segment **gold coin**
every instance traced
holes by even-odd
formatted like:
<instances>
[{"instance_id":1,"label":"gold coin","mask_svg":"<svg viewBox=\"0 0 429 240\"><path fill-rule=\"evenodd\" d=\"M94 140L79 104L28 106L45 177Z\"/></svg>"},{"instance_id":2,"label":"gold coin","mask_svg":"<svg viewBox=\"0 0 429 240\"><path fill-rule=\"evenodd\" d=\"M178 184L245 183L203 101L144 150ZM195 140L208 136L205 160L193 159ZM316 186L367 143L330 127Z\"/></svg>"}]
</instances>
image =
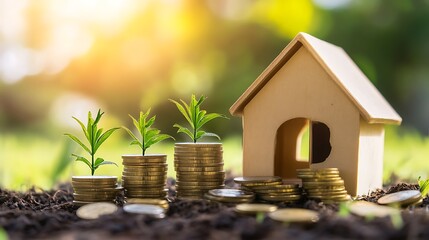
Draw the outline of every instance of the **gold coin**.
<instances>
[{"instance_id":1,"label":"gold coin","mask_svg":"<svg viewBox=\"0 0 429 240\"><path fill-rule=\"evenodd\" d=\"M103 215L112 214L118 210L117 206L112 203L102 202L98 203L94 203L88 204L79 208L76 212L77 216L83 219L96 219Z\"/></svg>"},{"instance_id":2,"label":"gold coin","mask_svg":"<svg viewBox=\"0 0 429 240\"><path fill-rule=\"evenodd\" d=\"M203 172L208 171L206 172L219 171L223 171L223 163L222 165L214 167L179 167L175 168L175 171L178 172Z\"/></svg>"},{"instance_id":3,"label":"gold coin","mask_svg":"<svg viewBox=\"0 0 429 240\"><path fill-rule=\"evenodd\" d=\"M347 191L344 191L340 192L335 192L331 193L323 192L314 192L308 193L308 196L311 198L322 198L329 199L329 197L346 196L348 195Z\"/></svg>"},{"instance_id":4,"label":"gold coin","mask_svg":"<svg viewBox=\"0 0 429 240\"><path fill-rule=\"evenodd\" d=\"M87 183L73 182L72 180L72 187L75 189L94 189L111 188L116 188L117 186L117 184L101 184Z\"/></svg>"},{"instance_id":5,"label":"gold coin","mask_svg":"<svg viewBox=\"0 0 429 240\"><path fill-rule=\"evenodd\" d=\"M254 204L246 203L242 203L244 204L239 204L235 206L235 211L239 213L247 214L251 214L266 213L272 212L277 210L278 208L277 206L269 204L260 204L256 203Z\"/></svg>"},{"instance_id":6,"label":"gold coin","mask_svg":"<svg viewBox=\"0 0 429 240\"><path fill-rule=\"evenodd\" d=\"M159 175L145 176L125 176L127 175L122 176L123 181L124 180L131 181L162 181L167 179L167 175L165 172L163 175Z\"/></svg>"},{"instance_id":7,"label":"gold coin","mask_svg":"<svg viewBox=\"0 0 429 240\"><path fill-rule=\"evenodd\" d=\"M224 187L224 185L216 185L212 186L196 186L198 187L194 186L176 186L176 190L179 191L186 190L184 191L189 190L208 190L220 188Z\"/></svg>"},{"instance_id":8,"label":"gold coin","mask_svg":"<svg viewBox=\"0 0 429 240\"><path fill-rule=\"evenodd\" d=\"M255 193L260 194L301 194L301 190L299 189L289 189L285 188L287 189L267 189L255 191Z\"/></svg>"},{"instance_id":9,"label":"gold coin","mask_svg":"<svg viewBox=\"0 0 429 240\"><path fill-rule=\"evenodd\" d=\"M292 208L289 208L285 209L280 209L270 213L268 213L268 215L271 219L282 222L293 223L304 223L317 222L319 219L318 213L315 211L310 210L306 209Z\"/></svg>"},{"instance_id":10,"label":"gold coin","mask_svg":"<svg viewBox=\"0 0 429 240\"><path fill-rule=\"evenodd\" d=\"M195 147L195 148L204 147L215 147L220 148L222 147L222 143L190 143L187 142L183 143L175 143L175 148L180 147L186 147L190 148Z\"/></svg>"},{"instance_id":11,"label":"gold coin","mask_svg":"<svg viewBox=\"0 0 429 240\"><path fill-rule=\"evenodd\" d=\"M167 182L159 181L139 181L135 182L137 181L132 182L124 180L122 184L126 189L129 188L155 188L164 187L166 183Z\"/></svg>"},{"instance_id":12,"label":"gold coin","mask_svg":"<svg viewBox=\"0 0 429 240\"><path fill-rule=\"evenodd\" d=\"M348 206L351 213L363 217L382 217L391 216L396 214L400 214L400 210L392 207L384 206L379 205L374 203L363 201L355 201L357 202L353 202Z\"/></svg>"},{"instance_id":13,"label":"gold coin","mask_svg":"<svg viewBox=\"0 0 429 240\"><path fill-rule=\"evenodd\" d=\"M241 186L247 187L253 189L255 187L265 186L269 186L282 185L282 181L280 181L278 182L261 183L242 183Z\"/></svg>"},{"instance_id":14,"label":"gold coin","mask_svg":"<svg viewBox=\"0 0 429 240\"><path fill-rule=\"evenodd\" d=\"M160 188L158 189L150 190L134 189L127 189L126 192L127 193L145 194L165 194L168 190L169 189L164 189Z\"/></svg>"},{"instance_id":15,"label":"gold coin","mask_svg":"<svg viewBox=\"0 0 429 240\"><path fill-rule=\"evenodd\" d=\"M279 201L290 202L297 201L301 199L301 195L275 195L269 194L271 195L259 195L258 197L266 201Z\"/></svg>"},{"instance_id":16,"label":"gold coin","mask_svg":"<svg viewBox=\"0 0 429 240\"><path fill-rule=\"evenodd\" d=\"M282 180L282 178L277 176L249 176L247 177L238 177L234 178L234 182L235 182L239 184L245 184L260 183L264 183L281 182Z\"/></svg>"},{"instance_id":17,"label":"gold coin","mask_svg":"<svg viewBox=\"0 0 429 240\"><path fill-rule=\"evenodd\" d=\"M252 199L246 198L242 198L224 197L214 196L210 194L206 193L205 195L204 193L204 198L208 200L213 201L227 203L248 203L252 201L253 201L253 197Z\"/></svg>"},{"instance_id":18,"label":"gold coin","mask_svg":"<svg viewBox=\"0 0 429 240\"><path fill-rule=\"evenodd\" d=\"M215 167L219 166L224 165L224 162L222 161L214 163L188 163L184 162L176 163L175 161L174 166L175 170L176 169L180 167Z\"/></svg>"},{"instance_id":19,"label":"gold coin","mask_svg":"<svg viewBox=\"0 0 429 240\"><path fill-rule=\"evenodd\" d=\"M342 186L344 185L344 181L342 179L340 180L333 181L327 182L313 182L307 181L309 182L303 182L303 186L305 187L318 186Z\"/></svg>"},{"instance_id":20,"label":"gold coin","mask_svg":"<svg viewBox=\"0 0 429 240\"><path fill-rule=\"evenodd\" d=\"M165 160L167 159L167 155L155 154L147 154L145 155L122 155L122 159L124 160L137 161L143 161L143 162L149 159L156 159Z\"/></svg>"},{"instance_id":21,"label":"gold coin","mask_svg":"<svg viewBox=\"0 0 429 240\"><path fill-rule=\"evenodd\" d=\"M122 174L122 176L158 176L167 174L167 171L151 171L139 172L135 172L123 171Z\"/></svg>"},{"instance_id":22,"label":"gold coin","mask_svg":"<svg viewBox=\"0 0 429 240\"><path fill-rule=\"evenodd\" d=\"M178 160L176 159L174 160L175 168L177 163L177 166L182 166L182 162L184 164L198 164L202 165L211 164L216 164L223 163L223 160L221 159L204 159L190 160L186 159Z\"/></svg>"},{"instance_id":23,"label":"gold coin","mask_svg":"<svg viewBox=\"0 0 429 240\"><path fill-rule=\"evenodd\" d=\"M405 206L409 204L411 204L418 201L422 198L420 191L416 190L404 190L406 191L401 191L389 194L386 195L378 199L377 203L384 205L393 205L397 204L398 205Z\"/></svg>"},{"instance_id":24,"label":"gold coin","mask_svg":"<svg viewBox=\"0 0 429 240\"><path fill-rule=\"evenodd\" d=\"M136 165L129 165L131 166L124 165L124 171L158 171L167 170L168 166L168 164L166 163L154 163L152 164L147 164L135 166Z\"/></svg>"},{"instance_id":25,"label":"gold coin","mask_svg":"<svg viewBox=\"0 0 429 240\"><path fill-rule=\"evenodd\" d=\"M341 200L346 198L347 196L347 194L343 194L339 195L329 195L331 196L325 195L309 195L309 198L317 199L328 200Z\"/></svg>"},{"instance_id":26,"label":"gold coin","mask_svg":"<svg viewBox=\"0 0 429 240\"><path fill-rule=\"evenodd\" d=\"M147 204L128 204L123 207L123 210L128 213L139 214L146 215L155 218L164 218L165 216L165 209L159 206Z\"/></svg>"},{"instance_id":27,"label":"gold coin","mask_svg":"<svg viewBox=\"0 0 429 240\"><path fill-rule=\"evenodd\" d=\"M143 204L156 205L161 207L165 209L166 211L169 207L169 204L167 200L158 199L150 198L126 198L126 200L125 200L127 204Z\"/></svg>"},{"instance_id":28,"label":"gold coin","mask_svg":"<svg viewBox=\"0 0 429 240\"><path fill-rule=\"evenodd\" d=\"M116 195L86 195L73 193L73 196L74 200L81 201L100 201L98 202L105 201L110 201L114 199L115 199Z\"/></svg>"},{"instance_id":29,"label":"gold coin","mask_svg":"<svg viewBox=\"0 0 429 240\"><path fill-rule=\"evenodd\" d=\"M209 192L212 196L226 198L239 198L252 199L254 198L254 194L251 192L247 192L242 190L236 189L213 189L209 191Z\"/></svg>"},{"instance_id":30,"label":"gold coin","mask_svg":"<svg viewBox=\"0 0 429 240\"><path fill-rule=\"evenodd\" d=\"M294 190L299 189L299 185L297 184L286 184L282 185L269 185L255 186L250 188L255 191L272 190L276 190L274 189L281 190Z\"/></svg>"},{"instance_id":31,"label":"gold coin","mask_svg":"<svg viewBox=\"0 0 429 240\"><path fill-rule=\"evenodd\" d=\"M73 182L86 183L95 183L100 184L98 183L105 184L115 184L117 180L117 177L115 176L72 176L72 180Z\"/></svg>"},{"instance_id":32,"label":"gold coin","mask_svg":"<svg viewBox=\"0 0 429 240\"><path fill-rule=\"evenodd\" d=\"M90 190L77 190L73 191L77 194L88 195L95 194L93 195L100 194L104 194L102 195L111 194L116 194L120 192L120 190L111 189L111 190L96 191Z\"/></svg>"},{"instance_id":33,"label":"gold coin","mask_svg":"<svg viewBox=\"0 0 429 240\"><path fill-rule=\"evenodd\" d=\"M196 175L196 174L201 176L212 175L224 175L225 173L225 171L214 171L208 172L210 171L207 171L203 172L176 172L176 176L187 175Z\"/></svg>"},{"instance_id":34,"label":"gold coin","mask_svg":"<svg viewBox=\"0 0 429 240\"><path fill-rule=\"evenodd\" d=\"M205 182L195 181L176 181L176 185L196 186L205 186L220 185L224 184L224 181L209 181Z\"/></svg>"},{"instance_id":35,"label":"gold coin","mask_svg":"<svg viewBox=\"0 0 429 240\"><path fill-rule=\"evenodd\" d=\"M127 193L126 196L130 198L154 198L165 199L166 195L165 193L163 194L135 194Z\"/></svg>"}]
</instances>

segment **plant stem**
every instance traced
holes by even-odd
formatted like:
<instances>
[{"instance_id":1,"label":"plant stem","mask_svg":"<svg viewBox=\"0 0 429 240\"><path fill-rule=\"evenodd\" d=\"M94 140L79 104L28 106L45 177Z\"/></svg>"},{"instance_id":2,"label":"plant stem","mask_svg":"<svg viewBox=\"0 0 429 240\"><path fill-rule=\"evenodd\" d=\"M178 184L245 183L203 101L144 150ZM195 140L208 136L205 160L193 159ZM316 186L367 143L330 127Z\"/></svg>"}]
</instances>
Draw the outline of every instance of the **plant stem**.
<instances>
[{"instance_id":1,"label":"plant stem","mask_svg":"<svg viewBox=\"0 0 429 240\"><path fill-rule=\"evenodd\" d=\"M91 154L91 167L92 165L91 170L91 174L93 177L95 169L94 168L94 154Z\"/></svg>"}]
</instances>

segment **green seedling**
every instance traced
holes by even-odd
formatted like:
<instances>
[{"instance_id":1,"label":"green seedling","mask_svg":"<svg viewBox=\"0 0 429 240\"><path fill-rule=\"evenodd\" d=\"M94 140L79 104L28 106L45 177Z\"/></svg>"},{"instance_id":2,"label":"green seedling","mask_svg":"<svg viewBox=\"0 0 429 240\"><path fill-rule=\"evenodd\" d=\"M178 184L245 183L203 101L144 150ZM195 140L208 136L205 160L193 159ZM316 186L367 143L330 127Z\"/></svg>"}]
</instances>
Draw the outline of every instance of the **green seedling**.
<instances>
[{"instance_id":1,"label":"green seedling","mask_svg":"<svg viewBox=\"0 0 429 240\"><path fill-rule=\"evenodd\" d=\"M119 128L112 128L103 133L103 128L98 129L98 123L105 112L101 113L101 110L99 110L95 119L92 118L91 112L88 112L88 121L86 127L80 120L75 117L73 117L78 123L80 125L89 144L89 147L83 143L80 139L75 136L71 134L67 133L65 135L71 138L75 142L81 146L91 157L91 161L84 157L74 154L71 155L77 158L75 161L80 161L84 163L89 167L91 171L91 175L94 175L95 171L98 167L102 165L113 164L117 166L117 164L110 161L106 161L102 158L95 158L95 155L100 146L111 136L111 134Z\"/></svg>"},{"instance_id":2,"label":"green seedling","mask_svg":"<svg viewBox=\"0 0 429 240\"><path fill-rule=\"evenodd\" d=\"M429 179L423 180L421 180L421 176L419 176L418 181L419 188L422 196L424 197L428 194L429 190Z\"/></svg>"},{"instance_id":3,"label":"green seedling","mask_svg":"<svg viewBox=\"0 0 429 240\"><path fill-rule=\"evenodd\" d=\"M206 98L206 97L202 96L197 100L194 94L192 94L189 104L184 101L180 99L181 103L174 100L170 99L169 100L174 103L180 112L185 118L191 127L189 128L184 127L178 124L173 124L174 127L178 128L178 132L184 133L191 138L195 144L200 138L205 137L215 137L219 139L221 138L217 134L213 133L206 132L201 129L205 124L214 119L219 118L224 118L228 119L227 117L221 114L215 113L211 113L207 114L206 110L201 110L200 107Z\"/></svg>"},{"instance_id":4,"label":"green seedling","mask_svg":"<svg viewBox=\"0 0 429 240\"><path fill-rule=\"evenodd\" d=\"M160 134L160 130L151 127L155 123L156 116L152 116L148 121L147 119L150 113L150 108L146 113L140 112L139 118L138 122L133 116L129 115L132 120L134 125L139 132L141 137L140 139L129 129L125 127L121 127L132 137L133 141L129 145L138 145L142 150L142 155L144 156L148 148L157 143L170 138L174 139L173 137L167 134Z\"/></svg>"}]
</instances>

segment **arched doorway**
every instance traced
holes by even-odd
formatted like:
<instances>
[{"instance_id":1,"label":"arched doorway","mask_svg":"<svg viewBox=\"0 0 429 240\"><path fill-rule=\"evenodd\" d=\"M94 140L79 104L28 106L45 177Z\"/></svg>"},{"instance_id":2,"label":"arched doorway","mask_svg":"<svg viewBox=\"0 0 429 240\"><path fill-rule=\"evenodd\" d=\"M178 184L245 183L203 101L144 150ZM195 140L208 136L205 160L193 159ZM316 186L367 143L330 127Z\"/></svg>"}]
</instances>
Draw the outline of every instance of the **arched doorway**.
<instances>
[{"instance_id":1,"label":"arched doorway","mask_svg":"<svg viewBox=\"0 0 429 240\"><path fill-rule=\"evenodd\" d=\"M295 118L287 121L280 126L277 131L276 138L274 172L275 175L287 179L296 178L296 169L303 168L309 168L311 163L320 163L326 160L331 151L330 136L330 131L326 124L322 123L323 122L312 121L306 118ZM308 138L304 137L306 132L308 132ZM307 152L306 157L303 157L303 153ZM309 142L303 142L303 139L307 140Z\"/></svg>"}]
</instances>

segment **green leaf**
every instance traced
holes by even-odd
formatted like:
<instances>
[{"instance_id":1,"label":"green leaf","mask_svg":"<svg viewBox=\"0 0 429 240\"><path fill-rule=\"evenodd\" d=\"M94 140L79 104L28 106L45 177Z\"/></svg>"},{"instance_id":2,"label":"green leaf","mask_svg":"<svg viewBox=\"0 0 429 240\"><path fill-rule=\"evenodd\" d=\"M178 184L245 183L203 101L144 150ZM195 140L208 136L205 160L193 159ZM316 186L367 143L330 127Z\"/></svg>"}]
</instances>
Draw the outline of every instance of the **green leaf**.
<instances>
[{"instance_id":1,"label":"green leaf","mask_svg":"<svg viewBox=\"0 0 429 240\"><path fill-rule=\"evenodd\" d=\"M103 162L99 164L99 166L104 165L116 165L118 168L118 166L115 162L109 161L103 161Z\"/></svg>"},{"instance_id":2,"label":"green leaf","mask_svg":"<svg viewBox=\"0 0 429 240\"><path fill-rule=\"evenodd\" d=\"M99 109L95 120L93 124L98 124L98 122L99 122L101 118L104 113L105 112L101 113L101 109Z\"/></svg>"},{"instance_id":3,"label":"green leaf","mask_svg":"<svg viewBox=\"0 0 429 240\"><path fill-rule=\"evenodd\" d=\"M143 145L140 141L134 140L129 144L132 145L137 145L142 149L143 149Z\"/></svg>"},{"instance_id":4,"label":"green leaf","mask_svg":"<svg viewBox=\"0 0 429 240\"><path fill-rule=\"evenodd\" d=\"M418 183L420 190L420 191L423 197L424 197L428 194L429 190L429 179L423 180L419 180L421 179L420 175L418 179Z\"/></svg>"},{"instance_id":5,"label":"green leaf","mask_svg":"<svg viewBox=\"0 0 429 240\"><path fill-rule=\"evenodd\" d=\"M102 158L97 158L94 163L94 169L97 169L105 160Z\"/></svg>"},{"instance_id":6,"label":"green leaf","mask_svg":"<svg viewBox=\"0 0 429 240\"><path fill-rule=\"evenodd\" d=\"M71 117L76 120L81 127L83 132L84 132L85 137L89 140L89 137L88 132L83 123L84 122L82 122L78 119L75 117Z\"/></svg>"},{"instance_id":7,"label":"green leaf","mask_svg":"<svg viewBox=\"0 0 429 240\"><path fill-rule=\"evenodd\" d=\"M104 133L96 140L95 145L94 152L94 154L97 150L106 139L115 131L119 129L118 127L114 128L108 130Z\"/></svg>"},{"instance_id":8,"label":"green leaf","mask_svg":"<svg viewBox=\"0 0 429 240\"><path fill-rule=\"evenodd\" d=\"M204 132L200 137L200 138L203 137L215 137L219 139L220 141L221 139L218 135L214 133Z\"/></svg>"},{"instance_id":9,"label":"green leaf","mask_svg":"<svg viewBox=\"0 0 429 240\"><path fill-rule=\"evenodd\" d=\"M90 161L84 157L76 155L77 154L72 154L72 156L76 157L76 160L74 161L79 161L85 163L91 170L92 168Z\"/></svg>"},{"instance_id":10,"label":"green leaf","mask_svg":"<svg viewBox=\"0 0 429 240\"><path fill-rule=\"evenodd\" d=\"M156 118L156 116L153 116L153 117L149 119L150 120L146 122L145 126L146 128L150 128L154 123Z\"/></svg>"},{"instance_id":11,"label":"green leaf","mask_svg":"<svg viewBox=\"0 0 429 240\"><path fill-rule=\"evenodd\" d=\"M192 128L193 126L193 121L190 119L191 115L190 113L188 117L188 115L187 111L185 109L181 104L174 100L170 99L169 100L175 104L179 111L185 118L191 126ZM185 108L189 109L188 107ZM186 104L185 102L184 104Z\"/></svg>"},{"instance_id":12,"label":"green leaf","mask_svg":"<svg viewBox=\"0 0 429 240\"><path fill-rule=\"evenodd\" d=\"M168 139L169 138L173 138L170 135L166 134L161 134L157 135L153 137L145 144L146 148L147 149L154 144L155 144L164 140Z\"/></svg>"},{"instance_id":13,"label":"green leaf","mask_svg":"<svg viewBox=\"0 0 429 240\"><path fill-rule=\"evenodd\" d=\"M227 117L221 114L215 113L211 113L206 115L198 122L197 127L196 129L198 130L204 125L210 121L217 118L227 118Z\"/></svg>"},{"instance_id":14,"label":"green leaf","mask_svg":"<svg viewBox=\"0 0 429 240\"><path fill-rule=\"evenodd\" d=\"M92 154L88 147L79 140L78 138L71 134L67 133L65 134L63 135L65 135L72 139L72 140L80 145L84 150L90 154Z\"/></svg>"},{"instance_id":15,"label":"green leaf","mask_svg":"<svg viewBox=\"0 0 429 240\"><path fill-rule=\"evenodd\" d=\"M133 141L141 142L139 140L134 134L131 130L126 127L123 126L122 129L123 129L135 140Z\"/></svg>"},{"instance_id":16,"label":"green leaf","mask_svg":"<svg viewBox=\"0 0 429 240\"><path fill-rule=\"evenodd\" d=\"M194 143L196 139L194 139L194 137L191 131L188 129L178 124L174 124L173 127L179 128L178 129L177 133L184 133L190 137L192 141L193 139Z\"/></svg>"}]
</instances>

